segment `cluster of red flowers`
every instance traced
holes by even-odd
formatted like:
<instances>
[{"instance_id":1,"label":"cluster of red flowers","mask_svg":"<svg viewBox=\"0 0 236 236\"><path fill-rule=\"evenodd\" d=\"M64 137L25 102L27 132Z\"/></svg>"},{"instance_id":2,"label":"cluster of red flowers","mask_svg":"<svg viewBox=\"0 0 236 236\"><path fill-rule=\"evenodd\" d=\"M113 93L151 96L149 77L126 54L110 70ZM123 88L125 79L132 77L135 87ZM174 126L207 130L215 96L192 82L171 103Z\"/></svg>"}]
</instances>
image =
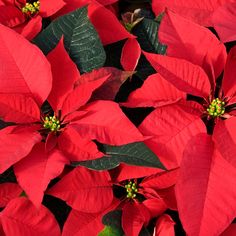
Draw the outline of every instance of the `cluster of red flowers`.
<instances>
[{"instance_id":1,"label":"cluster of red flowers","mask_svg":"<svg viewBox=\"0 0 236 236\"><path fill-rule=\"evenodd\" d=\"M54 236L113 235L137 236L141 235L168 236L186 234L192 236L225 236L236 235L236 228L233 221L236 216L236 112L236 31L236 2L232 0L202 0L188 1L176 0L130 1L106 0L43 0L37 1L15 0L0 0L0 164L0 208L0 236L38 236L42 234ZM128 160L129 156L140 156L139 149L130 148L127 155L121 152L129 145L142 143L146 148L139 163ZM111 167L112 154L103 150L102 145L114 146L121 161ZM56 199L61 199L66 207L56 206L56 212L50 205ZM159 164L159 168L147 164L152 153ZM80 11L79 25L73 25L72 19ZM97 160L101 160L105 167L91 168ZM140 73L148 67L152 72L147 75ZM143 23L142 33L138 34L136 29ZM5 177L7 173L13 175L13 181ZM118 60L118 64L111 64L110 58ZM136 118L138 109L145 113ZM52 200L48 205L45 200L49 195ZM80 13L87 8L85 19ZM121 50L115 49L115 54L108 50L113 47ZM58 215L65 215L61 221ZM149 42L151 49L146 49Z\"/></svg>"}]
</instances>

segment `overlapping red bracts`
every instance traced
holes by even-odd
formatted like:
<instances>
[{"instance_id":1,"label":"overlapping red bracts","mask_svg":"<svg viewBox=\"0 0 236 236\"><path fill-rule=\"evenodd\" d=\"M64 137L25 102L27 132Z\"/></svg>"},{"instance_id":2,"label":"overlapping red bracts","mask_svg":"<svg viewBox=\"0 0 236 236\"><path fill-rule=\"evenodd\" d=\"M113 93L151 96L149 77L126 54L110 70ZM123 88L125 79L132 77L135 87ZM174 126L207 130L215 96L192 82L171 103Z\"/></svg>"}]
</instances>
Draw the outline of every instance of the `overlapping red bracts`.
<instances>
[{"instance_id":1,"label":"overlapping red bracts","mask_svg":"<svg viewBox=\"0 0 236 236\"><path fill-rule=\"evenodd\" d=\"M63 46L63 41L61 40L57 47L48 55L48 60L32 45L20 36L2 26L2 39L4 43L1 49L5 57L4 61L10 61L7 65L12 72L11 78L15 76L16 86L9 90L10 85L13 81L4 76L5 70L1 70L1 78L3 82L0 95L1 99L1 116L5 122L13 122L16 124L1 130L1 141L0 148L3 155L1 159L1 173L13 165L18 182L25 191L34 204L38 206L42 200L44 192L50 180L58 176L69 161L78 161L98 158L103 156L103 153L98 150L96 144L91 140L97 140L102 143L113 145L121 145L136 141L141 141L143 137L133 124L126 117L117 104L111 101L99 101L89 102L91 96L94 90L98 88L109 78L110 74L101 77L85 83L78 83L75 85L79 78L79 72L67 54ZM49 130L44 126L46 118L54 116L60 126L57 130ZM41 105L47 97L49 102L54 110L51 114L45 114L40 111ZM26 53L23 54L15 48L9 51L5 44L18 40L17 43L21 43L21 47L26 49ZM37 63L40 59L41 70L40 71L40 82L36 87L34 76L35 70L37 73ZM28 52L31 61L21 60ZM63 62L64 67L58 66ZM30 55L31 48L34 54ZM13 56L15 60L10 62ZM32 70L28 70L30 64ZM33 56L37 58L33 61ZM7 42L5 37L10 41Z\"/></svg>"}]
</instances>

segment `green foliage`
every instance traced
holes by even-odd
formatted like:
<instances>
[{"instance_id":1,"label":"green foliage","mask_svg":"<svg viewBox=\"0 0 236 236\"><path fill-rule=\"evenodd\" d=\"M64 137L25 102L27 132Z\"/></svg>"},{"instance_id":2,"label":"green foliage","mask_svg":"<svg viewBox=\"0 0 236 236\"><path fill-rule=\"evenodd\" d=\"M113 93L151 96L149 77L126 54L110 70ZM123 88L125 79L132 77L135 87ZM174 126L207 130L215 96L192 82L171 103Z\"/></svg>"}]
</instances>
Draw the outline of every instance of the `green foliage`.
<instances>
[{"instance_id":1,"label":"green foliage","mask_svg":"<svg viewBox=\"0 0 236 236\"><path fill-rule=\"evenodd\" d=\"M36 37L33 41L43 52L44 54L48 54L53 48L55 48L62 36L64 36L64 44L67 51L72 59L76 64L81 73L88 72L94 69L102 67L105 62L106 58L104 49L97 33L93 26L89 20L87 14L87 7L83 7L76 10L70 13L60 17L54 21Z\"/></svg>"},{"instance_id":2,"label":"green foliage","mask_svg":"<svg viewBox=\"0 0 236 236\"><path fill-rule=\"evenodd\" d=\"M116 167L121 163L125 163L131 165L151 167L162 168L160 169L165 169L165 168L160 161L156 155L142 142L135 142L137 143L133 143L121 146L117 146L103 145L102 152L106 155L103 157L98 159L86 161L78 162L73 162L72 165L75 166L81 165L94 170L101 170L112 169Z\"/></svg>"}]
</instances>

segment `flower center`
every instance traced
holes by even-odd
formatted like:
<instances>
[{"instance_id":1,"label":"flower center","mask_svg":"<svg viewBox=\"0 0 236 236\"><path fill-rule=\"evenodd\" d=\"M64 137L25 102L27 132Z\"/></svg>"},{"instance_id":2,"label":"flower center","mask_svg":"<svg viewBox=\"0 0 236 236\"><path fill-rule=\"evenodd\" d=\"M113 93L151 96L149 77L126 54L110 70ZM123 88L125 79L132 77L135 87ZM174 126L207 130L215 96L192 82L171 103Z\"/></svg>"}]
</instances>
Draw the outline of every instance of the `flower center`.
<instances>
[{"instance_id":1,"label":"flower center","mask_svg":"<svg viewBox=\"0 0 236 236\"><path fill-rule=\"evenodd\" d=\"M55 132L59 131L60 127L60 122L56 116L46 116L43 122L43 127L46 129L50 130L51 132Z\"/></svg>"},{"instance_id":2,"label":"flower center","mask_svg":"<svg viewBox=\"0 0 236 236\"><path fill-rule=\"evenodd\" d=\"M213 100L207 109L208 114L213 117L218 117L222 116L225 112L225 102L220 100L221 99L217 98Z\"/></svg>"},{"instance_id":3,"label":"flower center","mask_svg":"<svg viewBox=\"0 0 236 236\"><path fill-rule=\"evenodd\" d=\"M35 1L37 2L30 3L26 3L26 4L21 10L23 13L30 16L35 14L39 12L40 6L40 1Z\"/></svg>"},{"instance_id":4,"label":"flower center","mask_svg":"<svg viewBox=\"0 0 236 236\"><path fill-rule=\"evenodd\" d=\"M125 186L127 194L126 197L132 199L136 197L136 193L138 192L137 183L132 181L129 181Z\"/></svg>"}]
</instances>

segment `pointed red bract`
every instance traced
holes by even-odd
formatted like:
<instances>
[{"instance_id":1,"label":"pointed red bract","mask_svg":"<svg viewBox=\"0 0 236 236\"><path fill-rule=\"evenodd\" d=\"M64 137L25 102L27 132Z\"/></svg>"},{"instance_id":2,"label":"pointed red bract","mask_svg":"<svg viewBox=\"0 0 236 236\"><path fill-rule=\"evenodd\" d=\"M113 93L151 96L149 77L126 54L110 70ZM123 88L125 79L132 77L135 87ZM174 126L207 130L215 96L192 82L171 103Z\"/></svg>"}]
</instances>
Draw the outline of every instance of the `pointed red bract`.
<instances>
[{"instance_id":1,"label":"pointed red bract","mask_svg":"<svg viewBox=\"0 0 236 236\"><path fill-rule=\"evenodd\" d=\"M179 174L179 168L177 169L171 170L167 172L162 173L158 173L149 177L145 178L140 185L141 186L145 188L150 188L158 190L159 189L163 189L168 188L175 185L177 181Z\"/></svg>"},{"instance_id":2,"label":"pointed red bract","mask_svg":"<svg viewBox=\"0 0 236 236\"><path fill-rule=\"evenodd\" d=\"M141 55L141 49L139 44L137 40L135 38L133 39L128 39L125 43L122 49L121 59L120 60L122 67L127 71L134 71L138 63L139 59Z\"/></svg>"},{"instance_id":3,"label":"pointed red bract","mask_svg":"<svg viewBox=\"0 0 236 236\"><path fill-rule=\"evenodd\" d=\"M129 95L128 100L127 102L121 104L125 105L123 106L132 107L157 107L170 104L176 102L182 98L185 99L187 95L183 92L179 90L173 85L162 77L161 75L157 73L158 74L153 74L148 77L144 82L141 88L136 89L136 90Z\"/></svg>"},{"instance_id":4,"label":"pointed red bract","mask_svg":"<svg viewBox=\"0 0 236 236\"><path fill-rule=\"evenodd\" d=\"M1 218L0 216L2 226L4 231L6 235L11 236L16 236L20 235L29 236L39 236L43 234L47 235L50 231L50 235L56 236L60 236L60 229L53 215L47 208L42 205L37 209L27 198L21 197L22 198L17 198L9 202L7 206L1 213Z\"/></svg>"},{"instance_id":5,"label":"pointed red bract","mask_svg":"<svg viewBox=\"0 0 236 236\"><path fill-rule=\"evenodd\" d=\"M161 1L157 0L153 0L152 3L152 8L156 15L158 15L164 11L166 7L167 8L197 23L201 25L208 26L212 26L212 22L211 17L214 11L219 7L225 3L230 2L230 0L196 0L192 1L178 0L163 0Z\"/></svg>"},{"instance_id":6,"label":"pointed red bract","mask_svg":"<svg viewBox=\"0 0 236 236\"><path fill-rule=\"evenodd\" d=\"M107 75L107 76L101 78L93 81L81 84L74 89L74 90L70 92L64 100L62 106L62 115L63 117L68 114L73 112L80 108L82 106L86 104L91 97L94 90L95 90L101 86L109 77L111 75Z\"/></svg>"},{"instance_id":7,"label":"pointed red bract","mask_svg":"<svg viewBox=\"0 0 236 236\"><path fill-rule=\"evenodd\" d=\"M18 27L14 28L15 31L20 34L28 40L30 40L30 41L41 31L42 27L42 17L39 15L38 15L34 17L28 22L23 23L25 24L18 25Z\"/></svg>"},{"instance_id":8,"label":"pointed red bract","mask_svg":"<svg viewBox=\"0 0 236 236\"><path fill-rule=\"evenodd\" d=\"M101 67L103 68L96 69L89 73L85 73L81 75L76 83L76 87L77 86L81 84L96 80L104 77L110 75L106 81L97 89L94 91L91 100L114 100L116 95L118 92L121 86L129 77L133 75L133 72L126 71L122 71L114 67Z\"/></svg>"},{"instance_id":9,"label":"pointed red bract","mask_svg":"<svg viewBox=\"0 0 236 236\"><path fill-rule=\"evenodd\" d=\"M37 104L33 99L32 97L28 97L24 95L18 94L0 94L0 117L6 122L27 123L31 123L35 122L40 121L40 112L39 108Z\"/></svg>"},{"instance_id":10,"label":"pointed red bract","mask_svg":"<svg viewBox=\"0 0 236 236\"><path fill-rule=\"evenodd\" d=\"M221 156L210 136L204 133L198 135L191 139L185 149L181 165L180 176L176 185L176 194L180 219L187 234L192 236L211 235L220 235L232 221L236 214L236 205L234 200L236 197L236 191L234 187L236 179L236 169Z\"/></svg>"},{"instance_id":11,"label":"pointed red bract","mask_svg":"<svg viewBox=\"0 0 236 236\"><path fill-rule=\"evenodd\" d=\"M48 100L54 111L60 110L62 107L63 102L65 98L68 94L70 92L73 90L75 81L77 81L79 77L79 72L76 66L72 60L70 58L64 47L63 42L63 38L62 38L57 45L55 49L54 49L47 55L47 59L48 59L51 65L52 73L53 76L52 89L48 98Z\"/></svg>"},{"instance_id":12,"label":"pointed red bract","mask_svg":"<svg viewBox=\"0 0 236 236\"><path fill-rule=\"evenodd\" d=\"M23 128L19 130L16 130L16 126L11 126L0 130L0 157L1 155L0 162L0 173L2 173L14 164L29 154L31 150L35 144L41 141L41 135L35 131L36 132L32 131L32 128L28 127Z\"/></svg>"},{"instance_id":13,"label":"pointed red bract","mask_svg":"<svg viewBox=\"0 0 236 236\"><path fill-rule=\"evenodd\" d=\"M148 167L138 166L133 166L122 163L119 166L114 169L110 170L111 175L113 178L114 182L121 182L125 180L137 178L140 178L154 174L159 173L163 171L162 169Z\"/></svg>"},{"instance_id":14,"label":"pointed red bract","mask_svg":"<svg viewBox=\"0 0 236 236\"><path fill-rule=\"evenodd\" d=\"M205 97L209 95L211 87L208 77L202 68L189 62L185 60L151 53L143 52L146 58L151 64L156 71L164 78L171 83L178 89L182 91L196 96Z\"/></svg>"},{"instance_id":15,"label":"pointed red bract","mask_svg":"<svg viewBox=\"0 0 236 236\"><path fill-rule=\"evenodd\" d=\"M141 230L141 227L142 229L143 225L146 225L150 218L150 214L148 210L144 205L137 202L130 202L124 205L122 212L122 227L125 233L125 235L133 236L137 236Z\"/></svg>"},{"instance_id":16,"label":"pointed red bract","mask_svg":"<svg viewBox=\"0 0 236 236\"><path fill-rule=\"evenodd\" d=\"M230 98L236 95L236 82L235 78L236 70L236 46L234 46L230 51L228 55L227 60L225 67L223 80L222 83L222 88L225 96Z\"/></svg>"},{"instance_id":17,"label":"pointed red bract","mask_svg":"<svg viewBox=\"0 0 236 236\"><path fill-rule=\"evenodd\" d=\"M143 201L142 203L148 210L150 214L151 218L154 218L159 216L164 213L167 209L167 205L165 203L163 199L159 198L150 198L148 199ZM147 195L145 194L145 196L149 196ZM146 192L146 189L145 190Z\"/></svg>"},{"instance_id":18,"label":"pointed red bract","mask_svg":"<svg viewBox=\"0 0 236 236\"><path fill-rule=\"evenodd\" d=\"M235 137L236 131L236 118L235 116L225 120L219 120L216 125L214 129L213 137L216 146L219 151L224 159L230 163L235 167L236 167L236 157L235 159L236 151L236 135Z\"/></svg>"},{"instance_id":19,"label":"pointed red bract","mask_svg":"<svg viewBox=\"0 0 236 236\"><path fill-rule=\"evenodd\" d=\"M58 139L58 145L60 149L66 156L70 161L83 161L87 160L96 159L103 156L103 153L99 151L95 143L89 139L83 138L81 137L80 133L76 131L73 127L69 126L61 133Z\"/></svg>"},{"instance_id":20,"label":"pointed red bract","mask_svg":"<svg viewBox=\"0 0 236 236\"><path fill-rule=\"evenodd\" d=\"M235 28L236 22L236 4L235 2L231 2L220 7L215 11L212 17L213 25L216 31L222 41L225 42L235 41L236 39L236 26Z\"/></svg>"},{"instance_id":21,"label":"pointed red bract","mask_svg":"<svg viewBox=\"0 0 236 236\"><path fill-rule=\"evenodd\" d=\"M136 127L133 125L123 113L118 104L110 101L97 101L88 104L83 110L89 111L87 115L75 122L71 124L80 134L82 138L89 139L95 139L100 142L105 144L116 145L122 145L133 142L142 141L143 137Z\"/></svg>"},{"instance_id":22,"label":"pointed red bract","mask_svg":"<svg viewBox=\"0 0 236 236\"><path fill-rule=\"evenodd\" d=\"M145 141L148 147L158 156L165 167L170 168L175 168L179 166L182 157L183 151L186 145L190 138L201 132L205 132L206 128L199 115L193 114L182 109L178 103L158 108L148 115L144 120L139 127L139 129L143 135L147 136L151 136L152 138Z\"/></svg>"},{"instance_id":23,"label":"pointed red bract","mask_svg":"<svg viewBox=\"0 0 236 236\"><path fill-rule=\"evenodd\" d=\"M48 185L51 180L59 175L63 170L64 166L67 162L66 158L58 151L55 148L51 153L46 153L44 143L41 142L34 146L34 147L27 157L26 157L14 166L14 170L17 180L20 185L24 190L29 198L38 209L43 199L44 192Z\"/></svg>"},{"instance_id":24,"label":"pointed red bract","mask_svg":"<svg viewBox=\"0 0 236 236\"><path fill-rule=\"evenodd\" d=\"M214 76L217 78L223 71L226 60L227 55L225 46L217 38L210 30L186 19L170 11L166 11L161 23L158 33L159 38L161 42L167 45L167 55L170 56L185 59L189 61L202 67L208 75L210 77ZM212 66L214 71L212 76L211 67ZM205 59L208 57L208 60Z\"/></svg>"},{"instance_id":25,"label":"pointed red bract","mask_svg":"<svg viewBox=\"0 0 236 236\"><path fill-rule=\"evenodd\" d=\"M7 183L9 182L0 184L0 206L1 208L6 206L9 201L15 198L19 197L23 190L21 188L18 184L14 183Z\"/></svg>"},{"instance_id":26,"label":"pointed red bract","mask_svg":"<svg viewBox=\"0 0 236 236\"><path fill-rule=\"evenodd\" d=\"M54 14L59 10L65 5L65 2L62 0L49 0L51 1L44 0L40 0L40 9L39 14L43 17L48 17Z\"/></svg>"},{"instance_id":27,"label":"pointed red bract","mask_svg":"<svg viewBox=\"0 0 236 236\"><path fill-rule=\"evenodd\" d=\"M64 225L63 229L62 236L69 236L71 235L76 236L97 235L105 227L102 223L102 217L107 213L115 209L119 203L119 201L115 199L114 200L110 206L102 211L98 213L88 213L77 211L72 209Z\"/></svg>"},{"instance_id":28,"label":"pointed red bract","mask_svg":"<svg viewBox=\"0 0 236 236\"><path fill-rule=\"evenodd\" d=\"M41 105L46 99L51 89L52 79L50 65L45 57L41 51L35 46L30 43L20 35L16 33L10 29L0 24L0 53L2 61L4 61L4 67L0 67L0 93L15 93L26 94L34 97L35 100Z\"/></svg>"},{"instance_id":29,"label":"pointed red bract","mask_svg":"<svg viewBox=\"0 0 236 236\"><path fill-rule=\"evenodd\" d=\"M25 19L24 15L22 13L19 9L14 6L10 6L11 5L7 6L0 6L0 13L1 11L0 19L0 23L4 25L6 25L10 27L14 27L20 24L24 23Z\"/></svg>"},{"instance_id":30,"label":"pointed red bract","mask_svg":"<svg viewBox=\"0 0 236 236\"><path fill-rule=\"evenodd\" d=\"M175 236L175 232L174 227L175 223L169 215L165 214L161 216L160 216L157 221L156 223L155 232L154 236Z\"/></svg>"},{"instance_id":31,"label":"pointed red bract","mask_svg":"<svg viewBox=\"0 0 236 236\"><path fill-rule=\"evenodd\" d=\"M59 198L63 200L74 209L80 211L88 213L97 213L106 209L111 204L113 200L113 196L112 185L110 181L110 177L107 171L99 172L92 171L87 169L83 167L78 167L70 173L63 177L64 178L60 181L48 191L49 194Z\"/></svg>"}]
</instances>

